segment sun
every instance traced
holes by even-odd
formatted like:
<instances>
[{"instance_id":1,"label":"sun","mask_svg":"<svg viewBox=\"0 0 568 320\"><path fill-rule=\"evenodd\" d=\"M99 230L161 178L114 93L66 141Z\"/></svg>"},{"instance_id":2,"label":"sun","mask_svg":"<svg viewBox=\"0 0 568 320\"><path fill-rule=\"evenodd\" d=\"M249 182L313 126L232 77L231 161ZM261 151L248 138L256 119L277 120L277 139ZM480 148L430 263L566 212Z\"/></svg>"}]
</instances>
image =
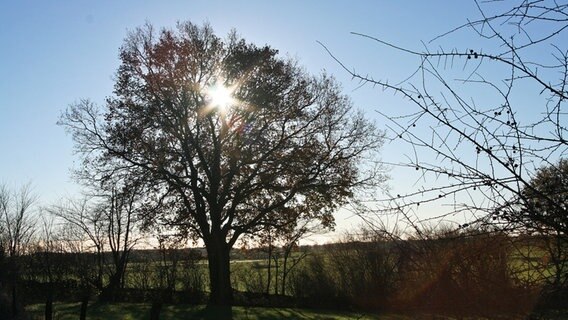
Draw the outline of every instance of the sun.
<instances>
[{"instance_id":1,"label":"sun","mask_svg":"<svg viewBox=\"0 0 568 320\"><path fill-rule=\"evenodd\" d=\"M216 81L216 83L207 89L206 93L210 101L210 105L214 108L218 108L222 111L228 111L226 110L232 106L235 102L235 98L233 97L234 89L233 87L228 87L223 85L223 81Z\"/></svg>"}]
</instances>

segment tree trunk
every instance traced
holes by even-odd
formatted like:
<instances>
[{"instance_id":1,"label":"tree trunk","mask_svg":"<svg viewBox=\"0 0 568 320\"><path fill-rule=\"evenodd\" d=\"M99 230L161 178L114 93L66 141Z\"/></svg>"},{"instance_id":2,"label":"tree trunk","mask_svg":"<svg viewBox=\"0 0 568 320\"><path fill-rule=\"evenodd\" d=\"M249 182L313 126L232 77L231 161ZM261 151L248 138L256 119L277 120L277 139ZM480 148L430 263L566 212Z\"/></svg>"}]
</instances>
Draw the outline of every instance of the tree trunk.
<instances>
[{"instance_id":1,"label":"tree trunk","mask_svg":"<svg viewBox=\"0 0 568 320\"><path fill-rule=\"evenodd\" d=\"M17 285L15 280L13 280L11 288L12 300L12 316L13 314L14 318L17 318L19 309L18 307L17 290Z\"/></svg>"},{"instance_id":2,"label":"tree trunk","mask_svg":"<svg viewBox=\"0 0 568 320\"><path fill-rule=\"evenodd\" d=\"M206 241L206 246L209 266L210 292L209 304L219 306L230 306L233 301L233 297L230 276L230 249L227 243L222 239L216 239L213 237Z\"/></svg>"},{"instance_id":3,"label":"tree trunk","mask_svg":"<svg viewBox=\"0 0 568 320\"><path fill-rule=\"evenodd\" d=\"M160 316L160 314L162 307L162 303L160 298L152 303L150 313L150 320L159 320Z\"/></svg>"},{"instance_id":4,"label":"tree trunk","mask_svg":"<svg viewBox=\"0 0 568 320\"><path fill-rule=\"evenodd\" d=\"M110 302L116 302L119 290L121 289L122 277L124 273L121 267L114 271L116 272L109 277L109 283L103 288L100 297L101 301Z\"/></svg>"},{"instance_id":5,"label":"tree trunk","mask_svg":"<svg viewBox=\"0 0 568 320\"><path fill-rule=\"evenodd\" d=\"M273 253L274 267L275 270L274 275L275 273L274 280L274 294L277 295L279 294L278 290L279 288L279 284L278 280L279 276L279 266L278 255L274 254Z\"/></svg>"},{"instance_id":6,"label":"tree trunk","mask_svg":"<svg viewBox=\"0 0 568 320\"><path fill-rule=\"evenodd\" d=\"M282 275L281 290L281 294L284 295L286 294L286 284L288 273L290 272L288 268L288 260L291 255L292 246L290 244L284 247L283 258Z\"/></svg>"},{"instance_id":7,"label":"tree trunk","mask_svg":"<svg viewBox=\"0 0 568 320\"><path fill-rule=\"evenodd\" d=\"M80 310L80 320L86 320L87 311L90 295L90 290L88 289L86 289L83 293Z\"/></svg>"},{"instance_id":8,"label":"tree trunk","mask_svg":"<svg viewBox=\"0 0 568 320\"><path fill-rule=\"evenodd\" d=\"M272 265L271 267L272 255L272 244L270 239L269 237L268 252L268 258L267 275L266 294L269 295L270 293L270 288L272 275L271 273Z\"/></svg>"},{"instance_id":9,"label":"tree trunk","mask_svg":"<svg viewBox=\"0 0 568 320\"><path fill-rule=\"evenodd\" d=\"M53 284L50 284L48 291L45 308L45 320L52 320L53 318L53 293L54 289L53 288Z\"/></svg>"}]
</instances>

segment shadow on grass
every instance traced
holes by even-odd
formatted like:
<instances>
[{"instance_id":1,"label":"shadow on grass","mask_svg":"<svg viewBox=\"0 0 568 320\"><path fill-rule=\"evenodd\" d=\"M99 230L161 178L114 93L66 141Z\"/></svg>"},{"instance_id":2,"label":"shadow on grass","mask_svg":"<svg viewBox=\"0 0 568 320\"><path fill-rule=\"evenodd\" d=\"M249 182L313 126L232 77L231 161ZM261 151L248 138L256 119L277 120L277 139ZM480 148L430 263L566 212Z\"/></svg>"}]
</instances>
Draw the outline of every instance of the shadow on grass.
<instances>
[{"instance_id":1,"label":"shadow on grass","mask_svg":"<svg viewBox=\"0 0 568 320\"><path fill-rule=\"evenodd\" d=\"M201 307L181 305L176 305L174 306L168 306L164 308L161 315L160 319L191 319L214 320L218 319L221 320L229 320L233 319L233 312L232 307L228 306L205 306Z\"/></svg>"},{"instance_id":2,"label":"shadow on grass","mask_svg":"<svg viewBox=\"0 0 568 320\"><path fill-rule=\"evenodd\" d=\"M164 305L160 314L160 320L187 319L201 319L205 320L220 319L271 320L275 319L296 320L306 320L310 319L321 320L339 320L358 319L362 320L381 319L385 320L406 319L397 317L368 315L317 310L286 308L233 307L213 307L189 305ZM87 319L92 320L125 320L150 319L150 305L141 303L91 303L88 308ZM55 303L54 319L63 320L77 320L80 312L80 303ZM43 319L43 304L36 304L27 307L26 309L31 319Z\"/></svg>"},{"instance_id":3,"label":"shadow on grass","mask_svg":"<svg viewBox=\"0 0 568 320\"><path fill-rule=\"evenodd\" d=\"M233 309L234 319L261 320L286 319L287 320L307 320L311 319L318 320L349 320L353 319L366 320L378 319L391 320L391 317L382 317L374 315L369 315L353 313L348 313L329 311L303 309L285 308L254 308L238 307Z\"/></svg>"}]
</instances>

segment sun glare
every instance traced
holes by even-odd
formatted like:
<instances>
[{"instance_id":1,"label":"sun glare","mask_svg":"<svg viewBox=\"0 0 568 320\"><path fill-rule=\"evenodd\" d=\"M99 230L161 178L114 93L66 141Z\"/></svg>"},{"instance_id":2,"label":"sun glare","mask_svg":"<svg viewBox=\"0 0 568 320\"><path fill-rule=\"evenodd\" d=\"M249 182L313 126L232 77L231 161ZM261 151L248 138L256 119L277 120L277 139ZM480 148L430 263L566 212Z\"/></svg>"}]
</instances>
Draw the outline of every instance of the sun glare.
<instances>
[{"instance_id":1,"label":"sun glare","mask_svg":"<svg viewBox=\"0 0 568 320\"><path fill-rule=\"evenodd\" d=\"M231 106L234 102L233 92L234 90L233 88L224 86L220 80L214 85L207 90L207 94L210 100L212 107L216 108L220 108L221 110L225 110Z\"/></svg>"}]
</instances>

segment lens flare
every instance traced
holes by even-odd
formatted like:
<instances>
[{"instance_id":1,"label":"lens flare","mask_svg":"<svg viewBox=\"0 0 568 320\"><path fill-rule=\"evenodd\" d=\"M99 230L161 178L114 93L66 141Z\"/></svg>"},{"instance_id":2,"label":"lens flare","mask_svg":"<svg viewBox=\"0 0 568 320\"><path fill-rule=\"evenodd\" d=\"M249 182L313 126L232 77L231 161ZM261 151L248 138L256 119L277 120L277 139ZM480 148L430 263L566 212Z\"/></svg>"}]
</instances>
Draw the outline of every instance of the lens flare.
<instances>
[{"instance_id":1,"label":"lens flare","mask_svg":"<svg viewBox=\"0 0 568 320\"><path fill-rule=\"evenodd\" d=\"M230 106L234 104L235 100L233 96L234 88L228 87L223 85L221 81L217 81L215 84L208 88L207 93L208 98L210 99L210 103L213 108L218 108L222 111L226 111Z\"/></svg>"}]
</instances>

